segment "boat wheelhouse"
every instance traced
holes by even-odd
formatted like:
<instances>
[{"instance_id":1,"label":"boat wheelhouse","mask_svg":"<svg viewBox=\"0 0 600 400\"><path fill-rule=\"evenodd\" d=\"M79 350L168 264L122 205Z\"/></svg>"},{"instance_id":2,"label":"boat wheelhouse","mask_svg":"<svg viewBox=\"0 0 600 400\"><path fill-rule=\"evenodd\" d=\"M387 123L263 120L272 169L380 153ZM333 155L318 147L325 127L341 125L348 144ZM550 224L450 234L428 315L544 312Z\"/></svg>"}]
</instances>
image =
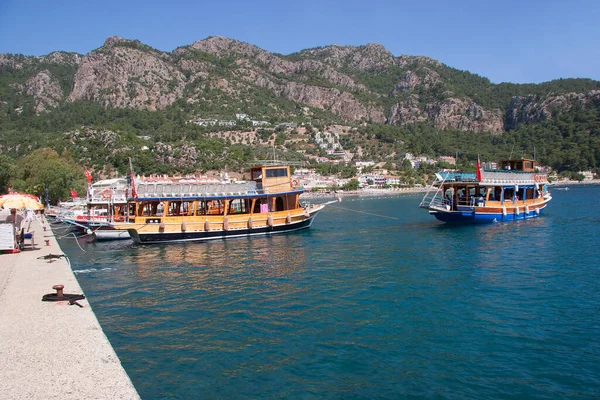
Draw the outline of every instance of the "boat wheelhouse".
<instances>
[{"instance_id":1,"label":"boat wheelhouse","mask_svg":"<svg viewBox=\"0 0 600 400\"><path fill-rule=\"evenodd\" d=\"M539 216L552 198L547 189L548 179L547 174L537 171L535 165L535 160L529 159L510 159L500 161L500 169L481 169L478 162L477 173L442 172L436 173L436 178L420 203L420 207L428 210L435 217L442 222L463 224L478 223L487 223L527 219Z\"/></svg>"},{"instance_id":2,"label":"boat wheelhouse","mask_svg":"<svg viewBox=\"0 0 600 400\"><path fill-rule=\"evenodd\" d=\"M256 235L264 235L288 232L309 228L317 214L326 204L305 207L300 204L299 197L304 192L297 179L292 179L289 165L265 165L250 168L250 180L245 182L213 184L182 180L178 181L140 181L135 183L136 191L135 198L130 199L125 222L111 224L116 230L127 230L134 242L143 244L175 242L202 241Z\"/></svg>"}]
</instances>

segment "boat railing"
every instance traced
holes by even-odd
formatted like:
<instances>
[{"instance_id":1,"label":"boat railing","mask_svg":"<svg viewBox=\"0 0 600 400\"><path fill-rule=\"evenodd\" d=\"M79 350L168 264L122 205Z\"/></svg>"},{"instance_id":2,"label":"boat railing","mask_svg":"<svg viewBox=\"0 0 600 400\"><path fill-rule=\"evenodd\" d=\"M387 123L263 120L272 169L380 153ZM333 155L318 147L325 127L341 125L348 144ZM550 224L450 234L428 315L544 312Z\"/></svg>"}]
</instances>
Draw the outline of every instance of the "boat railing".
<instances>
[{"instance_id":1,"label":"boat railing","mask_svg":"<svg viewBox=\"0 0 600 400\"><path fill-rule=\"evenodd\" d=\"M141 183L137 185L137 190L138 198L159 198L170 197L174 198L193 197L208 197L231 196L238 196L254 194L258 193L256 182L250 181L251 182L218 184L201 184L179 183L174 184L166 183Z\"/></svg>"},{"instance_id":2,"label":"boat railing","mask_svg":"<svg viewBox=\"0 0 600 400\"><path fill-rule=\"evenodd\" d=\"M123 187L118 188L114 187L112 188L105 188L101 190L97 189L93 189L89 192L88 197L88 203L125 203L127 199L127 189Z\"/></svg>"},{"instance_id":3,"label":"boat railing","mask_svg":"<svg viewBox=\"0 0 600 400\"><path fill-rule=\"evenodd\" d=\"M450 207L444 200L442 192L443 185L447 177L443 176L441 181L436 179L428 189L428 190L421 201L419 207L429 209L439 210L444 211L448 211Z\"/></svg>"}]
</instances>

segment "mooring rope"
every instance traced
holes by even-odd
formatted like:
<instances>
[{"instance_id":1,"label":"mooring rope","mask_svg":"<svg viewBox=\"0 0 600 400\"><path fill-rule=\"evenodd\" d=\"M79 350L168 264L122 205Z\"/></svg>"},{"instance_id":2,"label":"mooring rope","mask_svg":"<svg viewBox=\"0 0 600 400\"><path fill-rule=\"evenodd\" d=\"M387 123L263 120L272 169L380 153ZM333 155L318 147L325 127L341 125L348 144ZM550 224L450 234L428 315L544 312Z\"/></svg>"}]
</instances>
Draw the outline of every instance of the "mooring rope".
<instances>
[{"instance_id":1,"label":"mooring rope","mask_svg":"<svg viewBox=\"0 0 600 400\"><path fill-rule=\"evenodd\" d=\"M80 246L78 238L75 234L76 233L72 233L79 248L84 252L87 252ZM69 263L70 265L70 260Z\"/></svg>"},{"instance_id":2,"label":"mooring rope","mask_svg":"<svg viewBox=\"0 0 600 400\"><path fill-rule=\"evenodd\" d=\"M74 238L79 248L84 252L87 252L80 246L78 238L73 231L68 234L63 236L58 237L58 239L62 239L69 238L71 235ZM80 236L82 237L87 236L88 234L84 235Z\"/></svg>"},{"instance_id":3,"label":"mooring rope","mask_svg":"<svg viewBox=\"0 0 600 400\"><path fill-rule=\"evenodd\" d=\"M330 205L330 207L335 208L341 209L358 213L375 216L382 218L397 220L398 220L398 218L377 214L361 211L338 206L334 206Z\"/></svg>"}]
</instances>

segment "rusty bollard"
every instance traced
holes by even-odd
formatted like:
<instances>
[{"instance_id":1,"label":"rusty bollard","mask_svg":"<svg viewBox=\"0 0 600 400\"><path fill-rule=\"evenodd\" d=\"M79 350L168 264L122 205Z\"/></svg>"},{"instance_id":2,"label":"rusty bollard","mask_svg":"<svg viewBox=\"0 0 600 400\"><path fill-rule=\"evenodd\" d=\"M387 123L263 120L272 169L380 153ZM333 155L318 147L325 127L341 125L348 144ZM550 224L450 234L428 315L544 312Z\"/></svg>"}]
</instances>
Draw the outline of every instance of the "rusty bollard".
<instances>
[{"instance_id":1,"label":"rusty bollard","mask_svg":"<svg viewBox=\"0 0 600 400\"><path fill-rule=\"evenodd\" d=\"M45 240L46 246L49 246L50 244L50 240Z\"/></svg>"},{"instance_id":2,"label":"rusty bollard","mask_svg":"<svg viewBox=\"0 0 600 400\"><path fill-rule=\"evenodd\" d=\"M56 290L56 296L59 297L63 297L63 293L64 285L60 284L56 284L58 285L54 285L53 288L54 289Z\"/></svg>"}]
</instances>

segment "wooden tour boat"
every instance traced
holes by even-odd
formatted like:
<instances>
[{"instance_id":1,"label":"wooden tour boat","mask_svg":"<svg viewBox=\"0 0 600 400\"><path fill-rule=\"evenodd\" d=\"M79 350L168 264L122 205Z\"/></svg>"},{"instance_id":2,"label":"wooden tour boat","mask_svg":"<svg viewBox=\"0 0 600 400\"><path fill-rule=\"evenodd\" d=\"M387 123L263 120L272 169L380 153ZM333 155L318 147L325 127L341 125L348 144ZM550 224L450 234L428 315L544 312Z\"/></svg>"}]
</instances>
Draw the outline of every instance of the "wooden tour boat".
<instances>
[{"instance_id":1,"label":"wooden tour boat","mask_svg":"<svg viewBox=\"0 0 600 400\"><path fill-rule=\"evenodd\" d=\"M116 230L127 231L135 243L151 244L157 243L199 241L256 235L276 234L309 228L317 215L328 203L311 206L300 205L299 197L304 191L296 178L292 179L289 165L274 164L254 167L249 170L251 178L248 182L217 184L204 184L182 181L167 181L161 182L141 181L133 183L135 190L124 215L115 215L115 220L123 218L125 222L114 222L110 226Z\"/></svg>"},{"instance_id":2,"label":"wooden tour boat","mask_svg":"<svg viewBox=\"0 0 600 400\"><path fill-rule=\"evenodd\" d=\"M451 172L441 172L436 174L436 178L420 203L420 207L426 209L440 221L459 224L486 223L527 219L539 216L552 198L547 189L548 179L547 174L536 171L535 160L529 159L510 159L500 161L500 169L493 170L489 169L482 170L478 159L476 173L471 174Z\"/></svg>"}]
</instances>

